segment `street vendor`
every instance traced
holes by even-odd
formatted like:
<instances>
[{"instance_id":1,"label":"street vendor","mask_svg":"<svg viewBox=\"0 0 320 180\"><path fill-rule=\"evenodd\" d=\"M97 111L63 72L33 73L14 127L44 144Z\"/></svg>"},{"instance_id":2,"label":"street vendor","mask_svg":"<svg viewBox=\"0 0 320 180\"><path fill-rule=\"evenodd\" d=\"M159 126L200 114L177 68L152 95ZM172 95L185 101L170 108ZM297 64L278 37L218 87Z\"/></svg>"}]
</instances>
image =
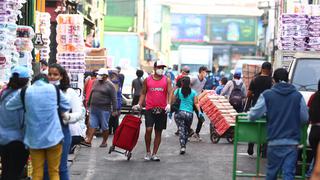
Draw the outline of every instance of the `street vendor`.
<instances>
[{"instance_id":1,"label":"street vendor","mask_svg":"<svg viewBox=\"0 0 320 180\"><path fill-rule=\"evenodd\" d=\"M282 68L278 68L274 73L273 78L276 84L269 90L264 91L260 96L255 106L251 108L248 119L253 121L261 117L266 113L267 119L267 139L268 143L267 152L267 180L277 180L278 170L282 169L283 179L293 180L295 171L298 154L298 146L300 141L301 129L302 125L307 123L308 119L308 110L303 97L294 86L288 83L288 71Z\"/></svg>"}]
</instances>

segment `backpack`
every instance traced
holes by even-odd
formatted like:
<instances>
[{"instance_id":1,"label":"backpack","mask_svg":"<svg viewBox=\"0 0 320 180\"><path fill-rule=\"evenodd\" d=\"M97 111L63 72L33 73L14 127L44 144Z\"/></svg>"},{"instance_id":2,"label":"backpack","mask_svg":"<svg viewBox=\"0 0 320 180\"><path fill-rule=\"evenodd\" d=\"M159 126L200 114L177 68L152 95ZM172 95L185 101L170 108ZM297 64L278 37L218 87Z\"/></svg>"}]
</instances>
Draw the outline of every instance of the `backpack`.
<instances>
[{"instance_id":1,"label":"backpack","mask_svg":"<svg viewBox=\"0 0 320 180\"><path fill-rule=\"evenodd\" d=\"M233 82L234 87L230 94L229 99L230 104L232 105L237 112L241 112L243 107L243 94L241 89L243 85L243 82L242 82L238 85L236 85L236 83L233 79L232 83Z\"/></svg>"},{"instance_id":2,"label":"backpack","mask_svg":"<svg viewBox=\"0 0 320 180\"><path fill-rule=\"evenodd\" d=\"M60 90L58 86L54 85L54 86L56 90L57 101L58 109L57 109L58 111L59 119L62 126L65 126L63 122L63 120L59 104L60 102ZM20 94L21 101L23 106L24 112L26 112L25 101L25 96L27 88L27 86L23 88L22 87ZM24 125L24 122L23 123Z\"/></svg>"}]
</instances>

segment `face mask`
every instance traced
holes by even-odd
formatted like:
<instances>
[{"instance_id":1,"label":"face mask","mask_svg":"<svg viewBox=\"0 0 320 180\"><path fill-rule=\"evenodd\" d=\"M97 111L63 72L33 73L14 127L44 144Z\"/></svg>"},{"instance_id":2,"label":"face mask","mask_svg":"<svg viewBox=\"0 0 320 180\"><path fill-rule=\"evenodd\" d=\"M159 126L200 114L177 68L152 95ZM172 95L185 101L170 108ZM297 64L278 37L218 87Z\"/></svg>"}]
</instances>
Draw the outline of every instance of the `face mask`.
<instances>
[{"instance_id":1,"label":"face mask","mask_svg":"<svg viewBox=\"0 0 320 180\"><path fill-rule=\"evenodd\" d=\"M104 79L103 78L101 75L97 75L97 79L100 81Z\"/></svg>"},{"instance_id":2,"label":"face mask","mask_svg":"<svg viewBox=\"0 0 320 180\"><path fill-rule=\"evenodd\" d=\"M156 74L160 76L163 75L164 70L162 69L157 69L156 72Z\"/></svg>"},{"instance_id":3,"label":"face mask","mask_svg":"<svg viewBox=\"0 0 320 180\"><path fill-rule=\"evenodd\" d=\"M57 81L49 81L50 84L57 85L57 86L60 85L60 80L55 80Z\"/></svg>"}]
</instances>

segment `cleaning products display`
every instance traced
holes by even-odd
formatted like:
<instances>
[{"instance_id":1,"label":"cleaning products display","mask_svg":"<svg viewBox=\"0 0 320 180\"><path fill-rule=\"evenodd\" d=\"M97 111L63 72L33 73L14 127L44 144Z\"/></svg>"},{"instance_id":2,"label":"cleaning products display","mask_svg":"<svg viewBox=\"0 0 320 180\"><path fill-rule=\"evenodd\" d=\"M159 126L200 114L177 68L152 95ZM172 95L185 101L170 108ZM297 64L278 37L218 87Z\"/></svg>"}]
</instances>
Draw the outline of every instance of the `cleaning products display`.
<instances>
[{"instance_id":1,"label":"cleaning products display","mask_svg":"<svg viewBox=\"0 0 320 180\"><path fill-rule=\"evenodd\" d=\"M1 0L0 3L0 86L9 81L10 74L10 70L12 66L18 65L19 61L19 53L17 52L15 44L17 27L16 21L18 20L18 16L22 17L20 9L24 6L22 5L27 1L23 0Z\"/></svg>"},{"instance_id":2,"label":"cleaning products display","mask_svg":"<svg viewBox=\"0 0 320 180\"><path fill-rule=\"evenodd\" d=\"M50 57L49 55L50 51L50 36L51 32L50 28L51 24L50 23L50 19L51 17L49 13L45 12L38 12L37 10L36 15L36 22L35 31L38 36L40 36L38 40L39 42L40 40L42 44L40 46L36 46L36 54L39 54L39 60L45 60L47 63Z\"/></svg>"},{"instance_id":3,"label":"cleaning products display","mask_svg":"<svg viewBox=\"0 0 320 180\"><path fill-rule=\"evenodd\" d=\"M83 33L83 23L84 21L83 16L75 14L60 14L57 18L57 38L56 38L58 45L57 50L58 52L56 58L57 58L57 62L61 65L66 69L70 76L71 86L74 88L83 88L83 80L85 69L85 53L84 51L85 47Z\"/></svg>"}]
</instances>

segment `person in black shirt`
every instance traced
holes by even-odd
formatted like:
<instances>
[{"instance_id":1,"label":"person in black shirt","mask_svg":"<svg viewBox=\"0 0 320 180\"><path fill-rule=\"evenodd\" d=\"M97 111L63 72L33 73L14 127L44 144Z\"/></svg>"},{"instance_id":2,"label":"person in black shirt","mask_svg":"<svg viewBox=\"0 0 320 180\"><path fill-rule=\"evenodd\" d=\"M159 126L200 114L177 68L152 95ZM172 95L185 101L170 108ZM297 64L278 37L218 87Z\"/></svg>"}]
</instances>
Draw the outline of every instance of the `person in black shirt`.
<instances>
[{"instance_id":1,"label":"person in black shirt","mask_svg":"<svg viewBox=\"0 0 320 180\"><path fill-rule=\"evenodd\" d=\"M251 99L251 107L253 107L256 103L261 93L262 93L266 90L271 88L273 83L273 81L271 75L272 71L272 67L271 63L267 62L264 62L262 65L261 69L261 73L250 82L249 89L247 94L248 100L249 103ZM254 151L253 149L254 147L254 143L249 143L247 152L249 155L253 155Z\"/></svg>"}]
</instances>

